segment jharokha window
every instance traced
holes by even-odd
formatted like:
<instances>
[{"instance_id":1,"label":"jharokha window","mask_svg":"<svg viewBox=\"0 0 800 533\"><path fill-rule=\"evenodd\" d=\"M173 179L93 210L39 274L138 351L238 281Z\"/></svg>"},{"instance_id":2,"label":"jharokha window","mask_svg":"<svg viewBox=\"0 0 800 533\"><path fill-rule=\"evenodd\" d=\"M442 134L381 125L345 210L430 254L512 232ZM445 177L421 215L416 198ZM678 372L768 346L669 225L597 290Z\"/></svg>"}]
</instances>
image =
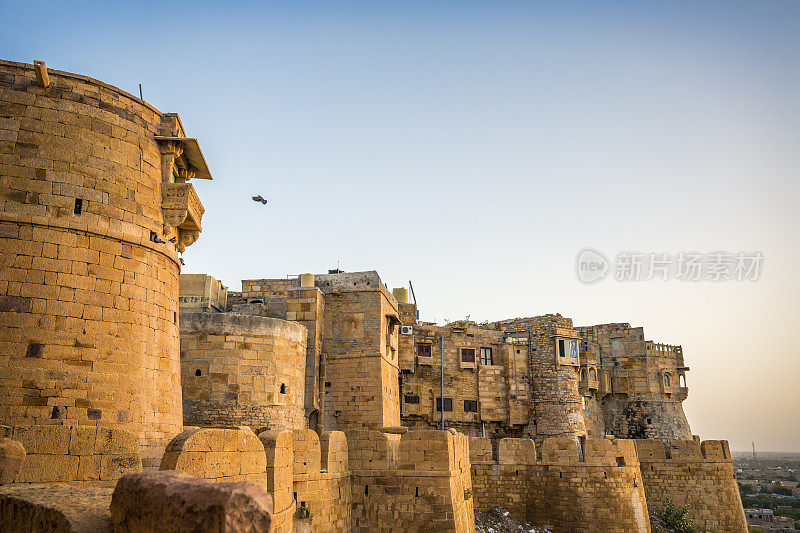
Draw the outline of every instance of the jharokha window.
<instances>
[{"instance_id":1,"label":"jharokha window","mask_svg":"<svg viewBox=\"0 0 800 533\"><path fill-rule=\"evenodd\" d=\"M419 357L430 357L432 356L431 349L431 345L429 345L421 344L417 346L418 354Z\"/></svg>"},{"instance_id":2,"label":"jharokha window","mask_svg":"<svg viewBox=\"0 0 800 533\"><path fill-rule=\"evenodd\" d=\"M464 363L475 363L475 350L471 348L461 348L461 361Z\"/></svg>"}]
</instances>

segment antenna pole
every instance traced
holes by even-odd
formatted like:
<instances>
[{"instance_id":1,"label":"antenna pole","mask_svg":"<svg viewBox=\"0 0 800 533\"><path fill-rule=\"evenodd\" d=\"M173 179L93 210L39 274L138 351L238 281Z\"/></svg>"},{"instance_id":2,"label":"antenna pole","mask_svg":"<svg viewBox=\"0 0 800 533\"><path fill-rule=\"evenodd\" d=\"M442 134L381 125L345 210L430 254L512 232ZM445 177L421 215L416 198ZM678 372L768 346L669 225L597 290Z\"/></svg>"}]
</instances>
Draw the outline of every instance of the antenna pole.
<instances>
[{"instance_id":1,"label":"antenna pole","mask_svg":"<svg viewBox=\"0 0 800 533\"><path fill-rule=\"evenodd\" d=\"M417 304L415 294L411 280L409 280L409 287L410 287L415 307Z\"/></svg>"}]
</instances>

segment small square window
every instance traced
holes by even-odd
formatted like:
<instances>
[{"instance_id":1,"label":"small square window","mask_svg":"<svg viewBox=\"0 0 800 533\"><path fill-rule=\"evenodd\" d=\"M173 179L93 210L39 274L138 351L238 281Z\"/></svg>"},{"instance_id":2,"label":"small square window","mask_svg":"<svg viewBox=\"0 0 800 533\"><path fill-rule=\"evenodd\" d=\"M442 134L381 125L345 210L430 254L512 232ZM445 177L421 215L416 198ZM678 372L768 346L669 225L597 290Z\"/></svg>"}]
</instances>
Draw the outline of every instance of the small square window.
<instances>
[{"instance_id":1,"label":"small square window","mask_svg":"<svg viewBox=\"0 0 800 533\"><path fill-rule=\"evenodd\" d=\"M464 363L475 363L475 350L471 348L461 348L461 361Z\"/></svg>"},{"instance_id":2,"label":"small square window","mask_svg":"<svg viewBox=\"0 0 800 533\"><path fill-rule=\"evenodd\" d=\"M578 341L574 339L558 339L558 356L563 358L567 358L578 359L579 349L578 345Z\"/></svg>"},{"instance_id":3,"label":"small square window","mask_svg":"<svg viewBox=\"0 0 800 533\"><path fill-rule=\"evenodd\" d=\"M421 357L431 357L432 355L431 351L432 347L431 345L422 344L418 345L417 344L418 356Z\"/></svg>"},{"instance_id":4,"label":"small square window","mask_svg":"<svg viewBox=\"0 0 800 533\"><path fill-rule=\"evenodd\" d=\"M406 404L418 404L420 403L420 399L418 395L412 394L407 394L405 395L404 396L404 400Z\"/></svg>"},{"instance_id":5,"label":"small square window","mask_svg":"<svg viewBox=\"0 0 800 533\"><path fill-rule=\"evenodd\" d=\"M466 412L470 412L477 413L478 411L478 401L476 400L464 400L464 411Z\"/></svg>"},{"instance_id":6,"label":"small square window","mask_svg":"<svg viewBox=\"0 0 800 533\"><path fill-rule=\"evenodd\" d=\"M444 412L452 412L453 408L452 407L452 398L444 397ZM441 397L436 398L436 411L441 413L442 407Z\"/></svg>"}]
</instances>

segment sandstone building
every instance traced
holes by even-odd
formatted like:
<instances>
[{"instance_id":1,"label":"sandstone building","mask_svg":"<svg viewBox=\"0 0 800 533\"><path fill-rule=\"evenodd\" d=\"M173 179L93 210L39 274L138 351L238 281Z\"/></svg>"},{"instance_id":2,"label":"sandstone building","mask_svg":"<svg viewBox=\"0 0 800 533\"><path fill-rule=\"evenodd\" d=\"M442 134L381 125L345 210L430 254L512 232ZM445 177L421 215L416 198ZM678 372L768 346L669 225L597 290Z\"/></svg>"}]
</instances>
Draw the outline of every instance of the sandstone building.
<instances>
[{"instance_id":1,"label":"sandstone building","mask_svg":"<svg viewBox=\"0 0 800 533\"><path fill-rule=\"evenodd\" d=\"M444 419L449 426L474 436L545 438L550 437L601 437L610 434L625 438L691 439L691 432L680 403L687 397L682 347L654 343L644 339L643 328L631 328L627 323L574 327L571 319L556 315L507 320L478 325L464 321L441 326L416 321L416 305L400 303L405 327L400 337L402 386L402 417L406 425L417 427L435 427L441 423L440 397L444 389Z\"/></svg>"},{"instance_id":2,"label":"sandstone building","mask_svg":"<svg viewBox=\"0 0 800 533\"><path fill-rule=\"evenodd\" d=\"M212 178L196 141L187 137L179 118L103 82L37 65L0 61L0 486L0 526L28 531L43 527L43 515L61 524L96 520L96 531L129 530L157 522L167 530L188 530L205 517L181 510L208 508L208 498L239 498L252 506L260 528L278 531L474 531L474 512L502 504L522 518L562 531L650 532L649 512L671 501L691 504L694 522L704 530L747 531L727 443L693 437L680 404L687 397L682 349L645 340L643 330L623 323L578 327L560 314L476 324L464 321L440 326L420 321L405 289L389 290L375 271L243 280L241 292L233 292L209 275L181 275L180 254L199 237L203 208L189 180Z\"/></svg>"}]
</instances>

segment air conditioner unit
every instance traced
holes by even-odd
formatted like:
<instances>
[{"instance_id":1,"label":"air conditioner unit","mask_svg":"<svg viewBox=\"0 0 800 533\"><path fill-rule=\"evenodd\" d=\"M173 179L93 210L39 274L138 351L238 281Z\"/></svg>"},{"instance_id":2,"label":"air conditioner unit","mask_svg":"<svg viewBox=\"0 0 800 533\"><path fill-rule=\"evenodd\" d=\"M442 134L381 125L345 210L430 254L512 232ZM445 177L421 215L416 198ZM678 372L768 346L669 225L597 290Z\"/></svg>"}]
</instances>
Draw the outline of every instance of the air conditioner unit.
<instances>
[{"instance_id":1,"label":"air conditioner unit","mask_svg":"<svg viewBox=\"0 0 800 533\"><path fill-rule=\"evenodd\" d=\"M413 335L413 326L401 326L400 334L404 335Z\"/></svg>"}]
</instances>

